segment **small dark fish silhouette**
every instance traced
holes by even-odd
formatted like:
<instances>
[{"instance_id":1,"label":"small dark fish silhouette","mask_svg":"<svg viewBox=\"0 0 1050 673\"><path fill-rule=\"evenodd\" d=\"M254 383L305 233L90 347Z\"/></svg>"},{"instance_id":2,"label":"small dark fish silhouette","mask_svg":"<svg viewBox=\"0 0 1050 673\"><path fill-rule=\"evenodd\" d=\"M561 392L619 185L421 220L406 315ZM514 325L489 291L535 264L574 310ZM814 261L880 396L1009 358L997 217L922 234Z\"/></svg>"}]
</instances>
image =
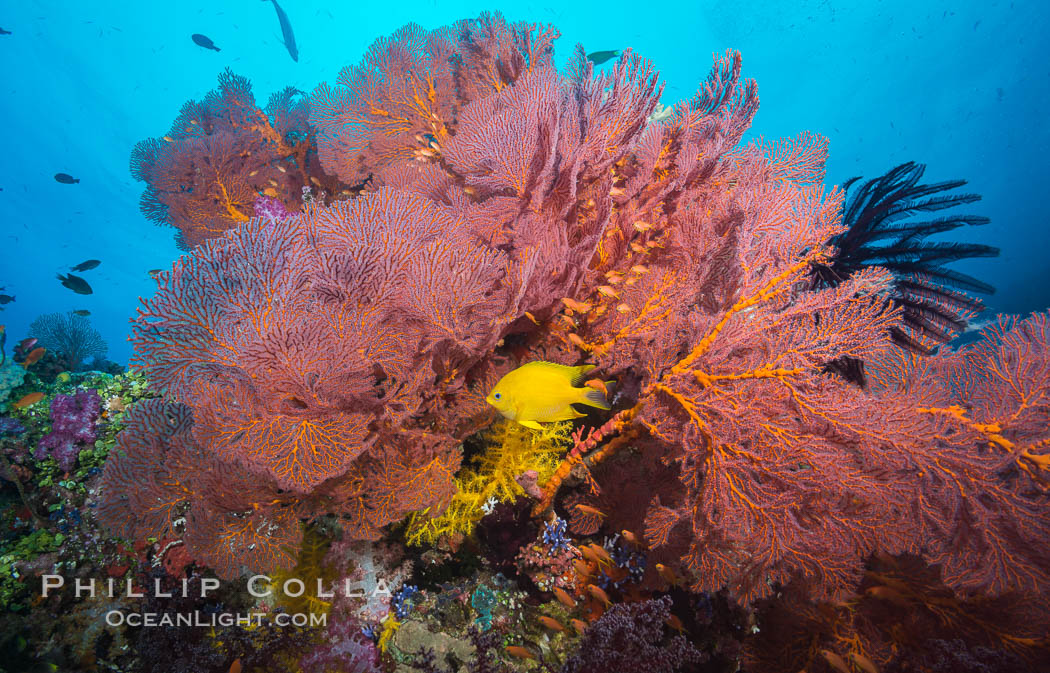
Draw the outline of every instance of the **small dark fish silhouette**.
<instances>
[{"instance_id":1,"label":"small dark fish silhouette","mask_svg":"<svg viewBox=\"0 0 1050 673\"><path fill-rule=\"evenodd\" d=\"M161 269L152 269L148 271L148 274L150 278L155 279L161 274L163 270Z\"/></svg>"},{"instance_id":2,"label":"small dark fish silhouette","mask_svg":"<svg viewBox=\"0 0 1050 673\"><path fill-rule=\"evenodd\" d=\"M621 52L618 50L608 50L604 51L598 51L587 54L587 59L596 65L600 65L610 60L619 56Z\"/></svg>"},{"instance_id":3,"label":"small dark fish silhouette","mask_svg":"<svg viewBox=\"0 0 1050 673\"><path fill-rule=\"evenodd\" d=\"M92 287L83 279L72 274L62 275L60 274L56 276L61 282L62 285L78 294L88 295L93 293Z\"/></svg>"},{"instance_id":4,"label":"small dark fish silhouette","mask_svg":"<svg viewBox=\"0 0 1050 673\"><path fill-rule=\"evenodd\" d=\"M0 28L0 35L9 35L13 33L10 31L8 31L2 28Z\"/></svg>"},{"instance_id":5,"label":"small dark fish silhouette","mask_svg":"<svg viewBox=\"0 0 1050 673\"><path fill-rule=\"evenodd\" d=\"M0 294L0 305L8 304L16 300L15 296L3 294Z\"/></svg>"},{"instance_id":6,"label":"small dark fish silhouette","mask_svg":"<svg viewBox=\"0 0 1050 673\"><path fill-rule=\"evenodd\" d=\"M275 8L282 31L283 38L285 46L293 61L298 62L298 53L295 39L290 22L287 15L275 0L270 0Z\"/></svg>"},{"instance_id":7,"label":"small dark fish silhouette","mask_svg":"<svg viewBox=\"0 0 1050 673\"><path fill-rule=\"evenodd\" d=\"M72 270L81 272L95 268L101 264L100 260L93 259L89 259L77 265L72 267Z\"/></svg>"},{"instance_id":8,"label":"small dark fish silhouette","mask_svg":"<svg viewBox=\"0 0 1050 673\"><path fill-rule=\"evenodd\" d=\"M73 311L74 314L79 316L84 317L90 316L90 312L89 310L81 309L82 310L77 310Z\"/></svg>"},{"instance_id":9,"label":"small dark fish silhouette","mask_svg":"<svg viewBox=\"0 0 1050 673\"><path fill-rule=\"evenodd\" d=\"M79 183L80 179L75 178L69 174L63 173L56 173L53 178L58 182L64 184L70 184Z\"/></svg>"},{"instance_id":10,"label":"small dark fish silhouette","mask_svg":"<svg viewBox=\"0 0 1050 673\"><path fill-rule=\"evenodd\" d=\"M192 41L199 46L204 48L213 50L217 52L221 51L213 42L209 37L201 34L193 34L191 37Z\"/></svg>"}]
</instances>

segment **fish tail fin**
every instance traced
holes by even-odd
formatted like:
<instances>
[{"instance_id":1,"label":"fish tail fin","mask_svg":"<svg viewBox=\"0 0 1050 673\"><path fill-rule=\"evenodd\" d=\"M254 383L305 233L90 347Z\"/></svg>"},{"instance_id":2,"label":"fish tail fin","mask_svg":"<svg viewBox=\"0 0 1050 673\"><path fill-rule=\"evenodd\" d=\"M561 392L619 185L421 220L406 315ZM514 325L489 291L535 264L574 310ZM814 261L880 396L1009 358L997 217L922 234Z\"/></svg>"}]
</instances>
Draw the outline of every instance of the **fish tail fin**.
<instances>
[{"instance_id":1,"label":"fish tail fin","mask_svg":"<svg viewBox=\"0 0 1050 673\"><path fill-rule=\"evenodd\" d=\"M571 379L571 385L576 386L582 383L587 373L595 369L595 365L591 365L583 365L573 368L576 370Z\"/></svg>"},{"instance_id":2,"label":"fish tail fin","mask_svg":"<svg viewBox=\"0 0 1050 673\"><path fill-rule=\"evenodd\" d=\"M605 410L609 410L611 408L606 399L605 395L599 390L592 388L588 388L581 391L582 393L579 403Z\"/></svg>"}]
</instances>

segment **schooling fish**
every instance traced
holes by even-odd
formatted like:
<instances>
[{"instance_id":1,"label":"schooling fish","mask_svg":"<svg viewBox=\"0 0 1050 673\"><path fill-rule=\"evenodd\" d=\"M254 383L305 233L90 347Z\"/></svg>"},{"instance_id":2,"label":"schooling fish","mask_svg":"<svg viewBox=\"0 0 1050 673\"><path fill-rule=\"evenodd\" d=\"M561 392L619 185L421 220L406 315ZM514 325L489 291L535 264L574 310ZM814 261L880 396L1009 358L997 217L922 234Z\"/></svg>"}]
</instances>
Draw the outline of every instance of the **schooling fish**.
<instances>
[{"instance_id":1,"label":"schooling fish","mask_svg":"<svg viewBox=\"0 0 1050 673\"><path fill-rule=\"evenodd\" d=\"M10 31L8 31L2 28L0 28L0 35L9 35L13 33Z\"/></svg>"},{"instance_id":2,"label":"schooling fish","mask_svg":"<svg viewBox=\"0 0 1050 673\"><path fill-rule=\"evenodd\" d=\"M0 294L0 305L8 304L16 300L15 296L3 294Z\"/></svg>"},{"instance_id":3,"label":"schooling fish","mask_svg":"<svg viewBox=\"0 0 1050 673\"><path fill-rule=\"evenodd\" d=\"M298 62L298 53L295 39L290 22L287 15L275 0L270 0L275 8L282 31L283 39L287 50L293 61Z\"/></svg>"},{"instance_id":4,"label":"schooling fish","mask_svg":"<svg viewBox=\"0 0 1050 673\"><path fill-rule=\"evenodd\" d=\"M199 46L208 49L213 50L217 52L221 51L213 42L209 37L201 34L192 34L191 37L192 41Z\"/></svg>"},{"instance_id":5,"label":"schooling fish","mask_svg":"<svg viewBox=\"0 0 1050 673\"><path fill-rule=\"evenodd\" d=\"M100 265L100 260L91 259L83 262L77 265L72 267L72 270L80 272L88 270L93 269Z\"/></svg>"},{"instance_id":6,"label":"schooling fish","mask_svg":"<svg viewBox=\"0 0 1050 673\"><path fill-rule=\"evenodd\" d=\"M53 178L58 182L64 184L72 184L79 183L80 179L75 178L69 174L63 173L56 173Z\"/></svg>"},{"instance_id":7,"label":"schooling fish","mask_svg":"<svg viewBox=\"0 0 1050 673\"><path fill-rule=\"evenodd\" d=\"M90 311L88 310L83 309L79 310L75 310L72 312L76 315L83 317L90 316Z\"/></svg>"},{"instance_id":8,"label":"schooling fish","mask_svg":"<svg viewBox=\"0 0 1050 673\"><path fill-rule=\"evenodd\" d=\"M587 54L587 59L596 65L600 65L610 60L619 56L621 52L618 50L607 50L603 51L597 51Z\"/></svg>"},{"instance_id":9,"label":"schooling fish","mask_svg":"<svg viewBox=\"0 0 1050 673\"><path fill-rule=\"evenodd\" d=\"M572 404L581 404L606 410L610 408L601 392L595 389L575 387L594 366L588 365L573 367L542 361L528 362L503 376L486 398L487 402L498 410L505 417L533 429L542 429L539 423L574 419L585 415L573 409Z\"/></svg>"},{"instance_id":10,"label":"schooling fish","mask_svg":"<svg viewBox=\"0 0 1050 673\"><path fill-rule=\"evenodd\" d=\"M64 276L58 273L57 277L63 286L73 291L78 294L88 295L94 293L89 284L84 279L70 273Z\"/></svg>"}]
</instances>

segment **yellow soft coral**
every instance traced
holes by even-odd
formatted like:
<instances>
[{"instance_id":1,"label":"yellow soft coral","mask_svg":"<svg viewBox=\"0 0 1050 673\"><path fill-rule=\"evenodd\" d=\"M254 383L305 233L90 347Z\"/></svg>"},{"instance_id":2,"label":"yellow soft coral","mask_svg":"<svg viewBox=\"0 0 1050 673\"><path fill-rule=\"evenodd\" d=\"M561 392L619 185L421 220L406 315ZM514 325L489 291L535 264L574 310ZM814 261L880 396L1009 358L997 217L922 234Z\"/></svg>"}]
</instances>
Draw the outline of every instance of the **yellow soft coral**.
<instances>
[{"instance_id":1,"label":"yellow soft coral","mask_svg":"<svg viewBox=\"0 0 1050 673\"><path fill-rule=\"evenodd\" d=\"M269 585L275 606L282 607L291 614L300 613L327 614L331 604L317 596L319 582L326 588L331 587L336 579L336 574L333 568L323 562L332 541L322 535L314 527L307 527L304 531L302 543L297 559L297 565L291 570L278 570L271 573ZM305 590L300 596L291 596L285 593L285 581L295 579L302 581ZM298 591L297 582L289 586L294 592Z\"/></svg>"},{"instance_id":2,"label":"yellow soft coral","mask_svg":"<svg viewBox=\"0 0 1050 673\"><path fill-rule=\"evenodd\" d=\"M501 421L484 437L490 448L472 460L473 465L462 470L456 478L457 491L445 512L438 517L430 517L427 510L415 512L409 516L406 534L408 544L419 545L433 543L440 537L456 534L469 535L488 507L495 502L511 501L525 493L524 488L516 481L516 477L531 470L537 472L537 480L541 485L554 473L564 452L571 442L571 422L544 424L539 431L531 430L513 422Z\"/></svg>"}]
</instances>

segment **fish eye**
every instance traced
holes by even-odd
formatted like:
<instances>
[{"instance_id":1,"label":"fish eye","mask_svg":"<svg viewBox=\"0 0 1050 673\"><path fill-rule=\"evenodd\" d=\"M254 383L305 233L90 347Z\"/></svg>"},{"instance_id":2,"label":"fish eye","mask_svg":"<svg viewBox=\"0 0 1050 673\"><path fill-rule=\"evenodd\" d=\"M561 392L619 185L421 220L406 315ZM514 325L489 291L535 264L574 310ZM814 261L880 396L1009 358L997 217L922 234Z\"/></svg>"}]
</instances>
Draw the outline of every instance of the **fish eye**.
<instances>
[{"instance_id":1,"label":"fish eye","mask_svg":"<svg viewBox=\"0 0 1050 673\"><path fill-rule=\"evenodd\" d=\"M495 393L494 393L493 397L497 400L501 399L501 393L497 393L499 392Z\"/></svg>"}]
</instances>

